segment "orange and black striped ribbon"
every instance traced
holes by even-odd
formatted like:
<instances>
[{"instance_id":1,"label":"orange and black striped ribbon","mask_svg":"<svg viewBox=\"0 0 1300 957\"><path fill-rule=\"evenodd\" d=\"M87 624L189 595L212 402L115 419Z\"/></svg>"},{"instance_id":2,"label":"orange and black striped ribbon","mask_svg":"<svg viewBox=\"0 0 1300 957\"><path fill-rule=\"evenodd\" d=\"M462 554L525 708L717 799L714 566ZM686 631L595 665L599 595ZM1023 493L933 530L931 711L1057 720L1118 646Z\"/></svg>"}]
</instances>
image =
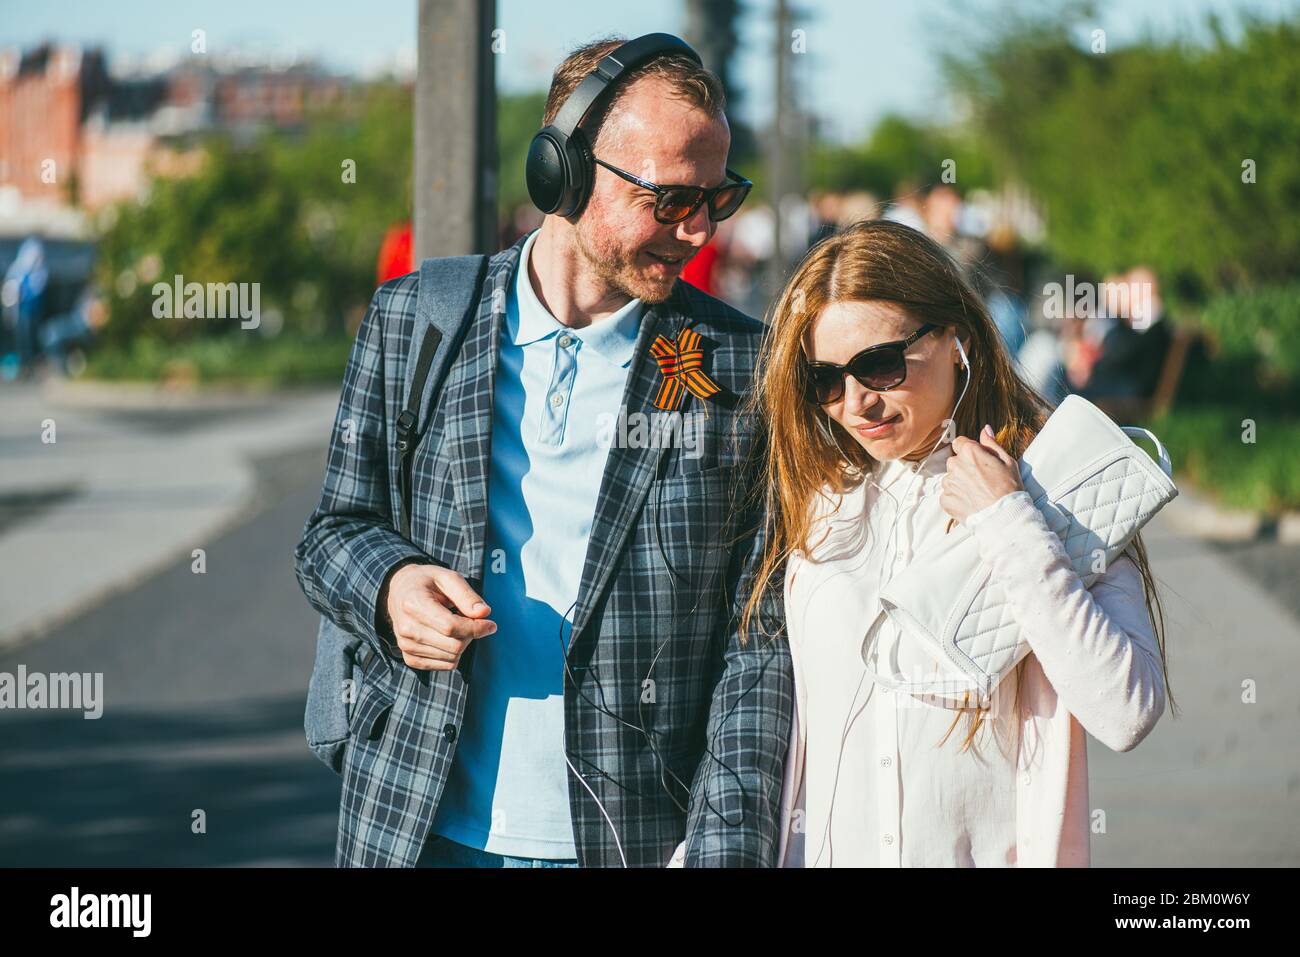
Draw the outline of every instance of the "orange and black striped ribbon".
<instances>
[{"instance_id":1,"label":"orange and black striped ribbon","mask_svg":"<svg viewBox=\"0 0 1300 957\"><path fill-rule=\"evenodd\" d=\"M701 335L693 329L687 328L679 334L676 343L662 334L657 336L651 347L651 352L658 364L664 379L654 401L655 408L666 411L675 411L681 408L687 390L701 399L708 399L722 390L703 370L704 352L700 346Z\"/></svg>"}]
</instances>

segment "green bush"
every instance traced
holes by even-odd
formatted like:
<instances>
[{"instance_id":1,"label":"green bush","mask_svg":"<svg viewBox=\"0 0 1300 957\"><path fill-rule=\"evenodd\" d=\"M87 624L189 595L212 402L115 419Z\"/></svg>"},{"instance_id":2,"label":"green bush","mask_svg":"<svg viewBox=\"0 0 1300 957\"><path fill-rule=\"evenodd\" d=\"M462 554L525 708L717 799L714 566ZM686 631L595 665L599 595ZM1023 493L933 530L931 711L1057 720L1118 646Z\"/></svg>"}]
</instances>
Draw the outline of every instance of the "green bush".
<instances>
[{"instance_id":1,"label":"green bush","mask_svg":"<svg viewBox=\"0 0 1300 957\"><path fill-rule=\"evenodd\" d=\"M181 275L187 283L259 283L260 311L277 315L286 332L305 337L344 333L359 316L374 291L377 254L385 229L410 216L412 133L410 91L383 83L365 91L358 111L347 107L314 117L304 135L268 134L238 147L219 136L204 140L202 168L194 175L152 180L145 200L119 205L108 216L98 243L97 280L107 297L110 317L100 337L119 347L142 336L175 343L238 334L237 321L174 321L153 316L154 284Z\"/></svg>"},{"instance_id":2,"label":"green bush","mask_svg":"<svg viewBox=\"0 0 1300 957\"><path fill-rule=\"evenodd\" d=\"M993 178L988 159L974 139L961 132L919 124L902 117L890 115L881 119L866 142L859 145L818 144L811 152L808 170L811 188L839 191L866 189L884 201L892 198L899 187L909 183L919 185L939 183L945 160L953 159L958 184L963 191L992 186Z\"/></svg>"},{"instance_id":3,"label":"green bush","mask_svg":"<svg viewBox=\"0 0 1300 957\"><path fill-rule=\"evenodd\" d=\"M374 291L378 252L386 229L411 217L413 129L411 90L385 81L365 88L358 101L311 116L302 134L267 133L240 145L216 135L199 142L203 159L195 175L153 179L143 200L121 204L106 212L98 240L97 283L105 294L110 314L86 374L111 378L138 378L193 361L205 377L244 378L229 356L263 377L278 369L290 382L319 375L316 356L333 356L333 345L305 346L301 358L290 343L348 335L359 321ZM186 283L258 283L260 313L282 331L280 338L245 335L237 319L168 319L154 317L155 283L171 284L178 273ZM500 198L507 208L527 200L522 168L527 146L540 121L544 94L501 97L498 118L501 166Z\"/></svg>"},{"instance_id":4,"label":"green bush","mask_svg":"<svg viewBox=\"0 0 1300 957\"><path fill-rule=\"evenodd\" d=\"M1262 381L1265 385L1300 383L1300 281L1291 284L1218 297L1208 305L1201 317L1202 324L1214 335L1225 359L1244 360L1258 364Z\"/></svg>"},{"instance_id":5,"label":"green bush","mask_svg":"<svg viewBox=\"0 0 1300 957\"><path fill-rule=\"evenodd\" d=\"M1300 507L1300 419L1269 408L1236 406L1227 408L1176 409L1146 424L1168 448L1176 476L1183 476L1225 506L1249 509L1272 514ZM1254 422L1253 437L1246 431L1248 422Z\"/></svg>"},{"instance_id":6,"label":"green bush","mask_svg":"<svg viewBox=\"0 0 1300 957\"><path fill-rule=\"evenodd\" d=\"M285 335L272 339L250 335L228 335L171 345L152 337L140 337L124 345L101 348L91 352L82 377L93 379L126 382L167 382L189 385L236 385L269 388L283 386L322 384L336 387L341 380L353 341L344 335L305 340Z\"/></svg>"}]
</instances>

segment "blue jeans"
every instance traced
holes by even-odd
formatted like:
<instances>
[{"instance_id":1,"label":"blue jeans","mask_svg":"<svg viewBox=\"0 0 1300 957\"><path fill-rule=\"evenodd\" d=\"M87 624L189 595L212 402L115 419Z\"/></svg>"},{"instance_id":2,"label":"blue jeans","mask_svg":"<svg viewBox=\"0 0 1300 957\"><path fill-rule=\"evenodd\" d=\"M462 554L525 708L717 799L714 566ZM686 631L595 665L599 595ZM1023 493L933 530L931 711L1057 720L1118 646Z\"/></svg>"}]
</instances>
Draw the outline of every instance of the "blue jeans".
<instances>
[{"instance_id":1,"label":"blue jeans","mask_svg":"<svg viewBox=\"0 0 1300 957\"><path fill-rule=\"evenodd\" d=\"M577 867L577 859L549 859L516 857L492 853L460 844L440 835L430 834L426 841L416 862L415 867L490 868L534 868Z\"/></svg>"}]
</instances>

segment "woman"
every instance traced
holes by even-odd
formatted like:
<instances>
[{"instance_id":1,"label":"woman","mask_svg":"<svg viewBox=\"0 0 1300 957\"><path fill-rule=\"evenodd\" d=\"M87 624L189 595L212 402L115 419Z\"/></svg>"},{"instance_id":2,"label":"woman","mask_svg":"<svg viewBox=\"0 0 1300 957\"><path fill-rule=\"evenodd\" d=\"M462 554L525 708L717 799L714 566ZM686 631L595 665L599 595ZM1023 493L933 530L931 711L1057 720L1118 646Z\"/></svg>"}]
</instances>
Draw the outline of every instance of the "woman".
<instances>
[{"instance_id":1,"label":"woman","mask_svg":"<svg viewBox=\"0 0 1300 957\"><path fill-rule=\"evenodd\" d=\"M1019 379L985 307L942 248L915 229L891 221L862 222L817 245L800 264L775 306L754 399L771 432L766 461L769 527L758 576L743 613L742 633L748 629L776 575L784 576L785 613L796 682L796 717L786 769L780 863L784 866L1086 866L1090 863L1085 730L1114 750L1127 751L1148 735L1167 703L1162 615L1144 547L1139 536L1088 590L1021 484L1016 461L1051 413L1050 405ZM982 702L951 694L893 691L878 681L881 646L897 648L900 637L889 621L864 645L883 585L919 552L940 546L955 521L969 528L993 577L1004 588L1031 652ZM926 652L912 648L909 660L925 669ZM922 678L943 679L936 660Z\"/></svg>"}]
</instances>

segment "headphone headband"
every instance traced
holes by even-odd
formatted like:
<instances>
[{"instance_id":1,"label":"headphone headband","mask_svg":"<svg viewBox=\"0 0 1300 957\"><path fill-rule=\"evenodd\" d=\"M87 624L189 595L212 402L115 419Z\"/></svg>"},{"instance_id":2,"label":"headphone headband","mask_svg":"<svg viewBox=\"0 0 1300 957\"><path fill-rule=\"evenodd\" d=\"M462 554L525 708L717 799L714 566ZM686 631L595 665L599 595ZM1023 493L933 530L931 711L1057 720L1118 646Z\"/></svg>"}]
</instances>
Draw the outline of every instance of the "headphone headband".
<instances>
[{"instance_id":1,"label":"headphone headband","mask_svg":"<svg viewBox=\"0 0 1300 957\"><path fill-rule=\"evenodd\" d=\"M577 214L585 204L594 175L594 165L582 123L629 70L659 56L682 55L703 66L699 55L679 37L653 32L622 44L601 59L594 71L585 77L560 108L554 120L535 135L529 149L526 164L526 179L530 198L542 212L567 217Z\"/></svg>"},{"instance_id":2,"label":"headphone headband","mask_svg":"<svg viewBox=\"0 0 1300 957\"><path fill-rule=\"evenodd\" d=\"M635 67L660 56L683 55L702 65L701 59L691 47L678 37L663 33L653 33L636 38L623 44L602 58L593 72L586 76L560 109L551 125L567 136L571 136L606 92L611 90L621 76Z\"/></svg>"}]
</instances>

